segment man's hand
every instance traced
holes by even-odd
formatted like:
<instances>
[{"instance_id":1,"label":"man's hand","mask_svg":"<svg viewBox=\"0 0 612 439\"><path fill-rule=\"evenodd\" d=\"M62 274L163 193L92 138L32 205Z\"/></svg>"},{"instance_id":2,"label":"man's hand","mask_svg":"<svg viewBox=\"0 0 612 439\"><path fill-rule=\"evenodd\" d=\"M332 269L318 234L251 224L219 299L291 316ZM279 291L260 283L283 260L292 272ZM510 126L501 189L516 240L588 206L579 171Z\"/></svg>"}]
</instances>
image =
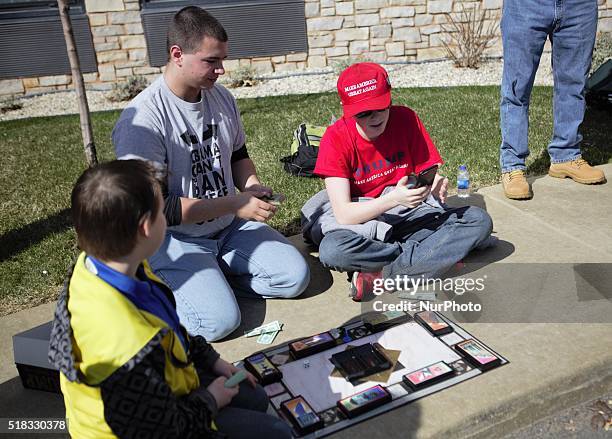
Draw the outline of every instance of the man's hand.
<instances>
[{"instance_id":1,"label":"man's hand","mask_svg":"<svg viewBox=\"0 0 612 439\"><path fill-rule=\"evenodd\" d=\"M259 192L247 191L246 192L242 192L234 196L234 209L236 216L248 220L253 220L261 222L265 222L271 219L275 214L277 207L259 198L267 195L263 192Z\"/></svg>"},{"instance_id":2,"label":"man's hand","mask_svg":"<svg viewBox=\"0 0 612 439\"><path fill-rule=\"evenodd\" d=\"M442 203L446 202L448 187L449 182L447 178L438 174L436 174L431 190L432 195L436 198Z\"/></svg>"},{"instance_id":3,"label":"man's hand","mask_svg":"<svg viewBox=\"0 0 612 439\"><path fill-rule=\"evenodd\" d=\"M239 386L228 388L227 389L224 385L227 380L227 378L223 376L220 376L213 381L206 389L212 394L215 399L217 404L217 408L220 409L224 407L230 403L234 396L238 394L239 390Z\"/></svg>"},{"instance_id":4,"label":"man's hand","mask_svg":"<svg viewBox=\"0 0 612 439\"><path fill-rule=\"evenodd\" d=\"M273 192L272 188L265 186L261 184L253 184L245 188L245 191L262 193L262 196L266 196L271 197L273 193Z\"/></svg>"},{"instance_id":5,"label":"man's hand","mask_svg":"<svg viewBox=\"0 0 612 439\"><path fill-rule=\"evenodd\" d=\"M213 364L213 372L224 377L229 378L239 371L240 369L228 362L220 358ZM253 388L255 387L258 382L254 375L247 371L246 370L247 379Z\"/></svg>"},{"instance_id":6,"label":"man's hand","mask_svg":"<svg viewBox=\"0 0 612 439\"><path fill-rule=\"evenodd\" d=\"M430 192L431 188L432 187L426 186L414 189L407 189L408 177L405 176L396 183L396 187L391 193L394 200L397 204L409 208L413 208L418 206L426 199Z\"/></svg>"}]
</instances>

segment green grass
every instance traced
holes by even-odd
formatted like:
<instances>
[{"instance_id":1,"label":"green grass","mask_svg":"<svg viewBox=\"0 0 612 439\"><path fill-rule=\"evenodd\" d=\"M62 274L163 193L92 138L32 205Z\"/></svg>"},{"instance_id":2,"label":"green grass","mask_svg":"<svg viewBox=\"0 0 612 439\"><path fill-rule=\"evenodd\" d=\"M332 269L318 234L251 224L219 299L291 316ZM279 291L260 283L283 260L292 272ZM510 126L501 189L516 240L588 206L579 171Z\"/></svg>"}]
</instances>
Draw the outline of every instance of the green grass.
<instances>
[{"instance_id":1,"label":"green grass","mask_svg":"<svg viewBox=\"0 0 612 439\"><path fill-rule=\"evenodd\" d=\"M0 122L0 237L0 316L54 299L61 286L66 271L77 251L68 213L70 190L85 166L77 115ZM498 120L499 87L458 87L454 88L394 89L394 103L411 106L419 114L446 162L441 171L454 181L458 165L464 163L468 165L474 186L497 184L499 177L498 150L500 139ZM271 224L287 235L299 232L299 210L305 201L323 186L322 180L291 177L282 170L279 158L288 154L292 133L299 123L327 124L333 114L340 115L340 106L334 93L291 96L240 100L239 104L248 138L249 151L256 164L262 181L289 197ZM530 138L532 154L528 163L530 174L544 173L548 166L546 148L552 132L551 87L536 87L532 96ZM585 157L593 163L607 163L612 155L608 114L589 110L583 128ZM105 161L113 158L110 133L119 112L93 113L94 130L99 159Z\"/></svg>"}]
</instances>

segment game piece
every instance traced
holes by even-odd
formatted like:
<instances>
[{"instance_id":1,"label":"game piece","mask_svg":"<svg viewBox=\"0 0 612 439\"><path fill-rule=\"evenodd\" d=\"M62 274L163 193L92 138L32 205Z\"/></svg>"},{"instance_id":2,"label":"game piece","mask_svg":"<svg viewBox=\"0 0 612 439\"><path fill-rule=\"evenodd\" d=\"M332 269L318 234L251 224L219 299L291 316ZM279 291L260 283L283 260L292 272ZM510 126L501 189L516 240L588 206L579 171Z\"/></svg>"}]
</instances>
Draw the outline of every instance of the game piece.
<instances>
[{"instance_id":1,"label":"game piece","mask_svg":"<svg viewBox=\"0 0 612 439\"><path fill-rule=\"evenodd\" d=\"M289 345L290 350L292 355L295 359L299 359L327 349L331 347L335 347L336 343L332 336L327 332L323 333L294 342Z\"/></svg>"},{"instance_id":2,"label":"game piece","mask_svg":"<svg viewBox=\"0 0 612 439\"><path fill-rule=\"evenodd\" d=\"M246 369L253 373L262 385L266 385L278 381L282 378L282 374L268 359L264 354L260 353L250 357L245 360L245 365Z\"/></svg>"},{"instance_id":3,"label":"game piece","mask_svg":"<svg viewBox=\"0 0 612 439\"><path fill-rule=\"evenodd\" d=\"M474 340L473 339L469 339L455 345L455 349L464 356L467 361L476 367L482 370L486 370L501 364L501 359Z\"/></svg>"},{"instance_id":4,"label":"game piece","mask_svg":"<svg viewBox=\"0 0 612 439\"><path fill-rule=\"evenodd\" d=\"M400 383L399 383L387 387L386 389L391 395L394 400L398 398L402 397L408 394L409 393L405 386Z\"/></svg>"},{"instance_id":5,"label":"game piece","mask_svg":"<svg viewBox=\"0 0 612 439\"><path fill-rule=\"evenodd\" d=\"M333 407L321 413L320 412L320 416L326 426L333 424L339 421L341 417L341 411L340 413L337 407Z\"/></svg>"},{"instance_id":6,"label":"game piece","mask_svg":"<svg viewBox=\"0 0 612 439\"><path fill-rule=\"evenodd\" d=\"M275 382L275 383L270 384L263 387L263 388L269 398L280 394L286 392L286 390L284 386L279 382Z\"/></svg>"},{"instance_id":7,"label":"game piece","mask_svg":"<svg viewBox=\"0 0 612 439\"><path fill-rule=\"evenodd\" d=\"M442 361L430 365L409 373L403 376L403 380L408 386L414 390L418 390L448 378L454 375L454 371L448 364Z\"/></svg>"},{"instance_id":8,"label":"game piece","mask_svg":"<svg viewBox=\"0 0 612 439\"><path fill-rule=\"evenodd\" d=\"M310 363L309 360L304 360L303 362L303 366L304 368L308 368L310 367Z\"/></svg>"},{"instance_id":9,"label":"game piece","mask_svg":"<svg viewBox=\"0 0 612 439\"><path fill-rule=\"evenodd\" d=\"M370 388L351 396L338 401L337 404L338 408L349 418L353 418L359 415L382 405L392 400L390 393L380 385L373 386L375 387Z\"/></svg>"},{"instance_id":10,"label":"game piece","mask_svg":"<svg viewBox=\"0 0 612 439\"><path fill-rule=\"evenodd\" d=\"M281 331L283 324L278 321L273 321L273 322L260 326L249 331L245 332L245 337L251 337L260 335L267 332L272 332Z\"/></svg>"},{"instance_id":11,"label":"game piece","mask_svg":"<svg viewBox=\"0 0 612 439\"><path fill-rule=\"evenodd\" d=\"M410 320L410 316L402 311L385 311L387 312L371 313L363 317L363 321L364 325L373 332L380 332L402 322Z\"/></svg>"},{"instance_id":12,"label":"game piece","mask_svg":"<svg viewBox=\"0 0 612 439\"><path fill-rule=\"evenodd\" d=\"M391 368L391 363L377 346L368 343L357 347L333 354L330 360L337 368L344 377L349 381L376 373Z\"/></svg>"},{"instance_id":13,"label":"game piece","mask_svg":"<svg viewBox=\"0 0 612 439\"><path fill-rule=\"evenodd\" d=\"M300 434L310 433L323 426L323 421L314 411L302 396L298 396L281 404L281 409Z\"/></svg>"},{"instance_id":14,"label":"game piece","mask_svg":"<svg viewBox=\"0 0 612 439\"><path fill-rule=\"evenodd\" d=\"M436 312L432 311L423 311L415 315L415 320L421 324L430 332L434 335L438 336L452 332L453 328L440 317Z\"/></svg>"},{"instance_id":15,"label":"game piece","mask_svg":"<svg viewBox=\"0 0 612 439\"><path fill-rule=\"evenodd\" d=\"M336 340L340 339L343 335L345 331L344 328L334 328L329 331L330 335Z\"/></svg>"},{"instance_id":16,"label":"game piece","mask_svg":"<svg viewBox=\"0 0 612 439\"><path fill-rule=\"evenodd\" d=\"M347 333L351 340L355 340L371 334L370 330L364 326L358 326L360 327L353 328L347 331Z\"/></svg>"},{"instance_id":17,"label":"game piece","mask_svg":"<svg viewBox=\"0 0 612 439\"><path fill-rule=\"evenodd\" d=\"M450 365L455 371L458 375L469 371L473 369L465 360L461 359L453 362Z\"/></svg>"},{"instance_id":18,"label":"game piece","mask_svg":"<svg viewBox=\"0 0 612 439\"><path fill-rule=\"evenodd\" d=\"M235 387L236 386L240 384L240 382L241 382L247 378L247 374L246 374L245 370L240 370L224 382L224 387L229 388Z\"/></svg>"}]
</instances>

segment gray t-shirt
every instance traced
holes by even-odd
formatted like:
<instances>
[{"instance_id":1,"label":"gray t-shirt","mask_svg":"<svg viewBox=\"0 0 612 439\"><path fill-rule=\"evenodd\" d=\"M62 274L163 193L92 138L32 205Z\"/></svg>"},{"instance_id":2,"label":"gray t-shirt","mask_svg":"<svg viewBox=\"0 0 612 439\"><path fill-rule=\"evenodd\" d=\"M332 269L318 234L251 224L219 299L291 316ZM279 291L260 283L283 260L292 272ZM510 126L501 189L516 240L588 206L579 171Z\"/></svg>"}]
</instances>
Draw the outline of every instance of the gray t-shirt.
<instances>
[{"instance_id":1,"label":"gray t-shirt","mask_svg":"<svg viewBox=\"0 0 612 439\"><path fill-rule=\"evenodd\" d=\"M231 165L231 154L245 145L246 140L239 112L234 98L223 86L215 84L212 89L202 91L200 101L195 103L186 102L173 94L166 84L162 75L134 99L123 111L112 132L112 139L118 159L140 158L152 161L168 168L168 189L170 194L188 198L209 199L235 194ZM229 214L203 223L173 226L169 230L192 236L209 236L225 228L232 222L234 215Z\"/></svg>"}]
</instances>

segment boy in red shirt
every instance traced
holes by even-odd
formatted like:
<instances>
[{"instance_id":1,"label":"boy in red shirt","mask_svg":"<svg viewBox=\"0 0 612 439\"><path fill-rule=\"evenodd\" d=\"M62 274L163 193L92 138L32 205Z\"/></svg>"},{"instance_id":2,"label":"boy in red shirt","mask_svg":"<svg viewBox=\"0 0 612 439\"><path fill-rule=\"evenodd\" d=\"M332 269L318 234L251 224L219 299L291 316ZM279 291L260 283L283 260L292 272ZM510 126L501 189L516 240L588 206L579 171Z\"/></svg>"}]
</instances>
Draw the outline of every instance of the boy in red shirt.
<instances>
[{"instance_id":1,"label":"boy in red shirt","mask_svg":"<svg viewBox=\"0 0 612 439\"><path fill-rule=\"evenodd\" d=\"M361 300L363 294L371 290L374 279L402 276L432 278L441 275L475 248L491 245L492 220L486 211L472 206L453 209L444 206L449 181L437 173L431 186L409 189L408 175L416 174L434 165L441 165L443 161L416 113L407 107L391 105L391 87L387 73L380 65L373 63L357 63L341 72L337 85L343 108L343 117L328 128L321 141L315 173L324 178L329 199L338 227L324 234L319 247L320 259L322 263L336 270L353 272L351 294L354 300ZM368 223L374 219L391 225L392 229L385 241L374 239L359 232L353 225Z\"/></svg>"}]
</instances>

